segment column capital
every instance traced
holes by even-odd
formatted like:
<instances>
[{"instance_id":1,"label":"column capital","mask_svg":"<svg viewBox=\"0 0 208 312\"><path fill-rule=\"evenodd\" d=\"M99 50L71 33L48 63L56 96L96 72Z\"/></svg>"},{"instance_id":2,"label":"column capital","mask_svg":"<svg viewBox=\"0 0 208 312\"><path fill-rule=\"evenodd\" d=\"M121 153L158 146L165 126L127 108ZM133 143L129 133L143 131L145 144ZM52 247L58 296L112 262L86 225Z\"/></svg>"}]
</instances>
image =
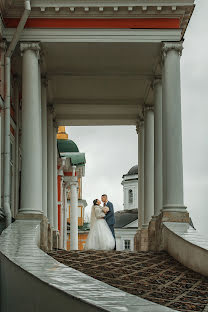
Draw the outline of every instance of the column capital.
<instances>
[{"instance_id":1,"label":"column capital","mask_svg":"<svg viewBox=\"0 0 208 312\"><path fill-rule=\"evenodd\" d=\"M161 77L155 77L153 81L152 82L152 89L154 89L158 84L162 84L162 80Z\"/></svg>"},{"instance_id":2,"label":"column capital","mask_svg":"<svg viewBox=\"0 0 208 312\"><path fill-rule=\"evenodd\" d=\"M139 118L136 125L136 130L137 134L139 134L143 128L144 126L144 118L143 117L139 117Z\"/></svg>"},{"instance_id":3,"label":"column capital","mask_svg":"<svg viewBox=\"0 0 208 312\"><path fill-rule=\"evenodd\" d=\"M174 50L181 56L182 54L183 46L183 42L165 42L163 43L162 44L162 56L165 57L166 57L169 51Z\"/></svg>"},{"instance_id":4,"label":"column capital","mask_svg":"<svg viewBox=\"0 0 208 312\"><path fill-rule=\"evenodd\" d=\"M53 114L55 110L54 109L54 105L53 104L49 104L48 103L47 108L49 112L49 113Z\"/></svg>"},{"instance_id":5,"label":"column capital","mask_svg":"<svg viewBox=\"0 0 208 312\"><path fill-rule=\"evenodd\" d=\"M22 42L21 44L20 42L20 47L21 55L23 55L25 51L29 50L33 50L37 55L39 59L40 54L40 50L41 50L39 42Z\"/></svg>"},{"instance_id":6,"label":"column capital","mask_svg":"<svg viewBox=\"0 0 208 312\"><path fill-rule=\"evenodd\" d=\"M58 124L56 120L54 118L53 122L53 126L56 130L57 134L58 132Z\"/></svg>"},{"instance_id":7,"label":"column capital","mask_svg":"<svg viewBox=\"0 0 208 312\"><path fill-rule=\"evenodd\" d=\"M7 47L7 43L4 39L4 41L1 41L0 44L0 51L6 51Z\"/></svg>"},{"instance_id":8,"label":"column capital","mask_svg":"<svg viewBox=\"0 0 208 312\"><path fill-rule=\"evenodd\" d=\"M152 105L145 105L143 109L144 109L144 113L146 113L148 111L154 111L154 106Z\"/></svg>"},{"instance_id":9,"label":"column capital","mask_svg":"<svg viewBox=\"0 0 208 312\"><path fill-rule=\"evenodd\" d=\"M73 176L71 177L70 178L69 185L72 186L73 185L77 187L78 187L78 181L77 176Z\"/></svg>"},{"instance_id":10,"label":"column capital","mask_svg":"<svg viewBox=\"0 0 208 312\"><path fill-rule=\"evenodd\" d=\"M46 75L42 76L41 77L41 81L42 85L46 88L48 87L48 79Z\"/></svg>"}]
</instances>

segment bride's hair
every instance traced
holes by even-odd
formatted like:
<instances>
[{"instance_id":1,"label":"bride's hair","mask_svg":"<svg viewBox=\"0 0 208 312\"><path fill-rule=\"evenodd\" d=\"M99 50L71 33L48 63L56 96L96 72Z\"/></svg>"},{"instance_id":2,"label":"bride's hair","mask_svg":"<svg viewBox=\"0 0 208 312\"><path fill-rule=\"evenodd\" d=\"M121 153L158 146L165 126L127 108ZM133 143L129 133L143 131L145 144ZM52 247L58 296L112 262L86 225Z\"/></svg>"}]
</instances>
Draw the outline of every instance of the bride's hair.
<instances>
[{"instance_id":1,"label":"bride's hair","mask_svg":"<svg viewBox=\"0 0 208 312\"><path fill-rule=\"evenodd\" d=\"M93 204L96 205L97 205L97 203L98 199L94 199L96 200L93 200Z\"/></svg>"}]
</instances>

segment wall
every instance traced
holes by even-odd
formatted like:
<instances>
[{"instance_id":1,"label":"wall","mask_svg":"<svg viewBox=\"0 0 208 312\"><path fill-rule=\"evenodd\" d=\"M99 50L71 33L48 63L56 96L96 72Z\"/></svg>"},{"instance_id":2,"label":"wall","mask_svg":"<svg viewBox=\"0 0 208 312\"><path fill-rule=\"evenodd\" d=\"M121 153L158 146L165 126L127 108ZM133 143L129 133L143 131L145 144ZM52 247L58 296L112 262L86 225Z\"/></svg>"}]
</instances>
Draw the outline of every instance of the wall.
<instances>
[{"instance_id":1,"label":"wall","mask_svg":"<svg viewBox=\"0 0 208 312\"><path fill-rule=\"evenodd\" d=\"M0 239L0 308L1 312L53 312L61 311L78 312L93 312L106 311L110 312L121 311L127 311L132 312L136 311L145 312L149 311L166 312L174 311L138 297L127 293L92 278L60 263L55 260L38 248L40 241L40 221L36 220L18 220L11 225L1 234Z\"/></svg>"},{"instance_id":2,"label":"wall","mask_svg":"<svg viewBox=\"0 0 208 312\"><path fill-rule=\"evenodd\" d=\"M134 251L134 237L137 231L137 229L130 229L120 228L122 229L115 228L116 244L116 250L120 251L124 250L124 240L130 240L131 242L131 251Z\"/></svg>"},{"instance_id":3,"label":"wall","mask_svg":"<svg viewBox=\"0 0 208 312\"><path fill-rule=\"evenodd\" d=\"M138 207L138 176L136 175L133 176L131 177L132 176L126 177L126 175L123 181L122 180L123 190L123 202L124 208L125 210L132 209L137 209ZM131 203L129 203L129 190L132 190L133 192L133 202Z\"/></svg>"},{"instance_id":4,"label":"wall","mask_svg":"<svg viewBox=\"0 0 208 312\"><path fill-rule=\"evenodd\" d=\"M78 248L79 250L83 250L87 239L88 235L89 232L87 230L86 232L80 233L78 235ZM67 245L67 250L70 250L70 233L68 234Z\"/></svg>"},{"instance_id":5,"label":"wall","mask_svg":"<svg viewBox=\"0 0 208 312\"><path fill-rule=\"evenodd\" d=\"M185 266L203 275L208 276L208 238L198 232L194 229L187 223L168 222L164 222L163 232L164 246L168 253Z\"/></svg>"}]
</instances>

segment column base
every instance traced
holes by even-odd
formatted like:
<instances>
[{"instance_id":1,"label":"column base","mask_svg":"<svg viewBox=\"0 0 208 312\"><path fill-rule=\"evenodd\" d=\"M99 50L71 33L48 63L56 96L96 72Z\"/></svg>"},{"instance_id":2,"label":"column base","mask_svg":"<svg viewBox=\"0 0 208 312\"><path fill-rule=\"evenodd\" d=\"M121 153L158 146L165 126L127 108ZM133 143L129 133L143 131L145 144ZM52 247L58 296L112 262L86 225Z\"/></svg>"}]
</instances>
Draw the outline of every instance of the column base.
<instances>
[{"instance_id":1,"label":"column base","mask_svg":"<svg viewBox=\"0 0 208 312\"><path fill-rule=\"evenodd\" d=\"M35 220L39 220L40 222L40 249L41 249L45 252L49 251L48 250L48 219L43 214L29 213L25 214L23 213L19 213L16 217L15 219L18 220L28 220L30 221Z\"/></svg>"},{"instance_id":2,"label":"column base","mask_svg":"<svg viewBox=\"0 0 208 312\"><path fill-rule=\"evenodd\" d=\"M162 210L161 214L159 215L161 222L175 222L186 223L190 223L190 219L189 214L186 209L184 211L178 210L180 211L172 211L168 209L169 210Z\"/></svg>"},{"instance_id":3,"label":"column base","mask_svg":"<svg viewBox=\"0 0 208 312\"><path fill-rule=\"evenodd\" d=\"M148 228L143 228L140 230L138 230L136 234L134 239L135 241L135 250L138 251L148 251L149 249L148 232Z\"/></svg>"},{"instance_id":4,"label":"column base","mask_svg":"<svg viewBox=\"0 0 208 312\"><path fill-rule=\"evenodd\" d=\"M42 221L44 216L43 215L42 213L33 213L35 212L29 213L22 213L20 210L19 212L15 218L17 220L40 220Z\"/></svg>"},{"instance_id":5,"label":"column base","mask_svg":"<svg viewBox=\"0 0 208 312\"><path fill-rule=\"evenodd\" d=\"M26 214L24 215L28 214L32 215L30 214L39 215L43 215L43 212L40 210L33 209L35 210L25 208L21 208L19 211L19 214Z\"/></svg>"},{"instance_id":6,"label":"column base","mask_svg":"<svg viewBox=\"0 0 208 312\"><path fill-rule=\"evenodd\" d=\"M138 251L161 251L165 249L164 240L165 242L163 227L163 223L166 222L190 223L190 219L189 214L185 209L185 212L179 211L180 212L172 211L162 211L160 215L158 216L153 216L149 224L149 226L143 225L142 229L139 229L136 234L134 240L135 246L135 250Z\"/></svg>"},{"instance_id":7,"label":"column base","mask_svg":"<svg viewBox=\"0 0 208 312\"><path fill-rule=\"evenodd\" d=\"M157 218L158 218L157 216L153 216L149 224L148 233L149 249L151 251L156 251L156 239L157 233L156 228Z\"/></svg>"},{"instance_id":8,"label":"column base","mask_svg":"<svg viewBox=\"0 0 208 312\"><path fill-rule=\"evenodd\" d=\"M59 245L59 231L55 230L53 230L53 249L57 250Z\"/></svg>"},{"instance_id":9,"label":"column base","mask_svg":"<svg viewBox=\"0 0 208 312\"><path fill-rule=\"evenodd\" d=\"M164 205L162 211L162 212L165 211L176 212L180 212L184 213L187 212L187 207L183 205L176 205L172 204L174 205Z\"/></svg>"},{"instance_id":10,"label":"column base","mask_svg":"<svg viewBox=\"0 0 208 312\"><path fill-rule=\"evenodd\" d=\"M49 222L48 225L48 251L52 251L53 249L53 228L50 224Z\"/></svg>"}]
</instances>

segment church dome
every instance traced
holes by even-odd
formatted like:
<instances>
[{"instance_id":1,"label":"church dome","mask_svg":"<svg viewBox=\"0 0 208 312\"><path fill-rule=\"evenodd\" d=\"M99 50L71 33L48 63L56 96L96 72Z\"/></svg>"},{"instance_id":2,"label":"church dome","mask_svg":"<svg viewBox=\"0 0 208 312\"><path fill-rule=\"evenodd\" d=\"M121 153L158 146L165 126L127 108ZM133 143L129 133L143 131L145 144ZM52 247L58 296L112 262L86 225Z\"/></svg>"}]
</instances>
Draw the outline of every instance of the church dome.
<instances>
[{"instance_id":1,"label":"church dome","mask_svg":"<svg viewBox=\"0 0 208 312\"><path fill-rule=\"evenodd\" d=\"M79 150L77 146L74 141L70 140L64 140L60 139L62 140L57 140L58 145L58 149L60 153L79 152Z\"/></svg>"},{"instance_id":2,"label":"church dome","mask_svg":"<svg viewBox=\"0 0 208 312\"><path fill-rule=\"evenodd\" d=\"M138 173L138 165L133 166L131 169L130 169L126 175L137 175Z\"/></svg>"}]
</instances>

